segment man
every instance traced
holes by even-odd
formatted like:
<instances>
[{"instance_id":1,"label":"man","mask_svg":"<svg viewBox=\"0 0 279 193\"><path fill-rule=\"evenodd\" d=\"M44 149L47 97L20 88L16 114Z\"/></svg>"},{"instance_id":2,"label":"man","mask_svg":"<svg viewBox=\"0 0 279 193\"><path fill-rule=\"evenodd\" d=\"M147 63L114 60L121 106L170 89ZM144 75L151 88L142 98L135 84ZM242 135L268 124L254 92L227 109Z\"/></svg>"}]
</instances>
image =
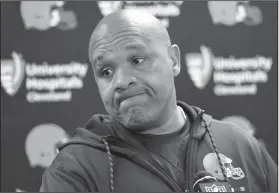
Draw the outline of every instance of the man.
<instances>
[{"instance_id":1,"label":"man","mask_svg":"<svg viewBox=\"0 0 279 193\"><path fill-rule=\"evenodd\" d=\"M177 102L174 79L180 72L180 54L179 47L171 42L167 31L155 17L145 12L122 10L104 17L99 23L92 34L89 45L89 56L93 69L95 79L104 105L109 115L94 115L88 122L84 128L79 128L75 137L67 143L60 147L60 151L50 167L44 173L40 191L117 191L148 192L193 191L194 177L197 172L206 171L214 178L220 182L226 183L235 191L277 191L277 167L267 152L259 146L254 138L228 124L213 119L202 110L196 107L192 107L182 102Z\"/></svg>"}]
</instances>

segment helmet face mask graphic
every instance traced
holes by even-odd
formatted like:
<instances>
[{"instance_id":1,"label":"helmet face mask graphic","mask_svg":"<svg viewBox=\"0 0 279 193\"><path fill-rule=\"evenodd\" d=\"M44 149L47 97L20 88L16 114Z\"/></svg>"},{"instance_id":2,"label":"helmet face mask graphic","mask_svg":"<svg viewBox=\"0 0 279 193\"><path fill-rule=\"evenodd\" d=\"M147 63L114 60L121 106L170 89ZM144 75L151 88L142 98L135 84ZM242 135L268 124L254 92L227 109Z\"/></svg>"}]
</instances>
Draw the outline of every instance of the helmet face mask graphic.
<instances>
[{"instance_id":1,"label":"helmet face mask graphic","mask_svg":"<svg viewBox=\"0 0 279 193\"><path fill-rule=\"evenodd\" d=\"M261 23L262 23L263 19L262 13L259 7L255 6L249 4L249 1L208 1L208 7L211 18L213 23L217 25L222 24L228 26L233 26L237 24L242 22L246 24L247 25L252 25L250 26L257 25Z\"/></svg>"},{"instance_id":2,"label":"helmet face mask graphic","mask_svg":"<svg viewBox=\"0 0 279 193\"><path fill-rule=\"evenodd\" d=\"M237 6L238 2L236 1L208 1L208 7L211 17L212 20L214 24L225 24L229 26L231 26L235 24L236 23L237 11Z\"/></svg>"},{"instance_id":3,"label":"helmet face mask graphic","mask_svg":"<svg viewBox=\"0 0 279 193\"><path fill-rule=\"evenodd\" d=\"M200 48L201 54L199 53L190 53L185 55L185 61L188 72L189 75L193 83L196 87L200 89L204 89L208 83L210 81L213 69L213 63L212 65L213 60L213 56L211 50L205 46L202 45Z\"/></svg>"},{"instance_id":4,"label":"helmet face mask graphic","mask_svg":"<svg viewBox=\"0 0 279 193\"><path fill-rule=\"evenodd\" d=\"M68 30L73 29L77 27L77 19L75 13L72 11L65 11L63 8L65 1L22 1L20 4L20 10L24 25L27 30L30 29L35 28L35 29L43 31L53 27L57 27L62 30Z\"/></svg>"},{"instance_id":5,"label":"helmet face mask graphic","mask_svg":"<svg viewBox=\"0 0 279 193\"><path fill-rule=\"evenodd\" d=\"M60 127L57 125L50 123L45 123L47 124L43 124L35 126L29 133L26 138L25 145L25 149L28 159L30 166L34 168L39 166L43 168L45 168L49 167L54 159L58 152L57 145L63 143L65 143L69 138L68 134Z\"/></svg>"},{"instance_id":6,"label":"helmet face mask graphic","mask_svg":"<svg viewBox=\"0 0 279 193\"><path fill-rule=\"evenodd\" d=\"M13 52L12 55L12 59L1 59L1 84L4 89L10 96L14 96L16 94L20 87L22 83L24 77L25 71L25 62L20 54Z\"/></svg>"},{"instance_id":7,"label":"helmet face mask graphic","mask_svg":"<svg viewBox=\"0 0 279 193\"><path fill-rule=\"evenodd\" d=\"M203 160L203 165L206 171L210 173L216 178L220 180L224 180L224 175L223 177L222 171L219 164L218 159L215 153L210 153L206 155ZM222 154L219 154L222 163L225 168L225 171L228 177L237 180L241 179L245 177L245 175L243 171L240 167L234 167L231 159Z\"/></svg>"}]
</instances>

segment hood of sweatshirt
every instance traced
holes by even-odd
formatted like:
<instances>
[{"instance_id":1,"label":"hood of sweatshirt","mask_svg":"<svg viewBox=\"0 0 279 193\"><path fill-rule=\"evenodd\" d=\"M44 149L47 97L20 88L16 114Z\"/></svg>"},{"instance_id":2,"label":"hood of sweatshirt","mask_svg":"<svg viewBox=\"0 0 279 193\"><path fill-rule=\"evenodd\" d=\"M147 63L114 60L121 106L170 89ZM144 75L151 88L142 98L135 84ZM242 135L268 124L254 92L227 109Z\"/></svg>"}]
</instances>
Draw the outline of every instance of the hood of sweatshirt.
<instances>
[{"instance_id":1,"label":"hood of sweatshirt","mask_svg":"<svg viewBox=\"0 0 279 193\"><path fill-rule=\"evenodd\" d=\"M59 147L59 151L66 146L73 144L80 143L84 143L88 144L89 143L98 148L104 146L103 140L111 138L119 139L127 142L131 145L136 145L134 141L134 134L129 131L112 119L111 119L109 115L99 114L95 114L89 119L83 128L77 128L74 137L70 139L67 143L61 144ZM193 124L200 113L201 115L204 111L197 107L191 106L183 102L179 101L177 103L184 111L187 116L188 120ZM211 122L212 117L203 113L203 117L206 122L202 122L200 126L195 128L193 132L193 137L198 139L202 137L206 131L205 124L209 126Z\"/></svg>"},{"instance_id":2,"label":"hood of sweatshirt","mask_svg":"<svg viewBox=\"0 0 279 193\"><path fill-rule=\"evenodd\" d=\"M148 150L136 139L136 135L132 133L126 129L117 122L112 119L107 115L95 114L88 121L83 128L77 128L76 133L73 138L66 143L60 145L58 150L60 150L67 146L72 145L84 145L101 150L107 152L110 163L110 171L114 171L113 170L112 154L116 153L127 158L148 169L158 174L158 176L164 179L170 186L175 191L182 191L175 183L171 178L165 175L161 172L162 168L153 163L148 157L144 157L143 155L149 155ZM207 131L206 127L210 125L212 117L203 113L205 112L197 107L196 108L178 100L177 105L183 109L187 117L191 124L191 128L189 131L192 140L199 141ZM114 191L113 179L111 179L111 190ZM191 155L192 150L191 149L191 143L189 149ZM193 161L187 164L194 164ZM113 176L112 172L109 176ZM192 166L188 167L191 168Z\"/></svg>"}]
</instances>

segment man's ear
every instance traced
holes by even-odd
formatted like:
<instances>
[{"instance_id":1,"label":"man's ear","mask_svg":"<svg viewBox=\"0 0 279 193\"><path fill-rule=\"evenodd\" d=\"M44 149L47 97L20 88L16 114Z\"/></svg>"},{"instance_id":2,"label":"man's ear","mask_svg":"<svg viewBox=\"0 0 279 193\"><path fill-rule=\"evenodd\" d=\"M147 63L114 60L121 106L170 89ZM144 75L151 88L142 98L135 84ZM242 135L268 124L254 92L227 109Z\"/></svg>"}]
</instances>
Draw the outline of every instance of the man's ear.
<instances>
[{"instance_id":1,"label":"man's ear","mask_svg":"<svg viewBox=\"0 0 279 193\"><path fill-rule=\"evenodd\" d=\"M169 49L169 53L172 61L173 63L173 67L172 65L174 77L178 76L180 72L181 67L180 52L179 47L175 44L173 44Z\"/></svg>"}]
</instances>

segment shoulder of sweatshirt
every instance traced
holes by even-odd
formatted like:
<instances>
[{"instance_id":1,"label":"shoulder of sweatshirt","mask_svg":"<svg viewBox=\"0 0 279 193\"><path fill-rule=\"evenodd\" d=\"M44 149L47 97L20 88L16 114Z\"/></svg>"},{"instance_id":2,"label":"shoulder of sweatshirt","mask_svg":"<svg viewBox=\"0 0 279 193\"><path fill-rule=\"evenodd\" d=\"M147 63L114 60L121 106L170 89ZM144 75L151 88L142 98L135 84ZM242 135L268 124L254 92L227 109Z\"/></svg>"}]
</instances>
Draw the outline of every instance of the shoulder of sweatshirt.
<instances>
[{"instance_id":1,"label":"shoulder of sweatshirt","mask_svg":"<svg viewBox=\"0 0 279 193\"><path fill-rule=\"evenodd\" d=\"M106 163L108 159L106 151L103 151L99 149L95 148L92 147L85 144L71 144L66 146L58 153L49 169L54 168L62 168L68 170L74 167L81 167L85 169L87 165L91 165L95 164L99 166L100 164L105 165L104 160Z\"/></svg>"},{"instance_id":2,"label":"shoulder of sweatshirt","mask_svg":"<svg viewBox=\"0 0 279 193\"><path fill-rule=\"evenodd\" d=\"M89 146L77 144L73 144L64 147L57 155L50 167L45 170L43 177L44 187L46 186L55 190L56 190L79 187L77 191L84 190L88 191L94 190L98 190L98 184L102 184L102 181L107 178L109 168L109 164L108 159L106 152L93 148ZM62 185L63 183L65 187L63 189ZM72 192L75 189L71 189Z\"/></svg>"},{"instance_id":3,"label":"shoulder of sweatshirt","mask_svg":"<svg viewBox=\"0 0 279 193\"><path fill-rule=\"evenodd\" d=\"M210 129L214 138L218 137L218 140L229 142L229 141L233 142L234 141L242 143L258 143L254 136L249 133L248 131L246 132L244 128L239 128L236 126L232 124L221 121L220 120L212 119L210 126Z\"/></svg>"},{"instance_id":4,"label":"shoulder of sweatshirt","mask_svg":"<svg viewBox=\"0 0 279 193\"><path fill-rule=\"evenodd\" d=\"M244 130L233 125L225 122L213 119L210 126L210 130L213 138L220 153L224 154L231 155L231 156L241 160L244 162L254 160L254 162L260 163L264 162L261 153L263 151L257 139L252 135Z\"/></svg>"},{"instance_id":5,"label":"shoulder of sweatshirt","mask_svg":"<svg viewBox=\"0 0 279 193\"><path fill-rule=\"evenodd\" d=\"M277 189L277 182L276 178L278 169L268 152L266 150L258 141L254 136L244 130L244 128L239 128L231 124L221 121L213 119L210 126L211 133L217 147L220 153L226 156L232 160L232 164L236 167L242 168L251 182L257 181L257 186L260 186L262 191L268 191ZM205 144L211 143L209 137L208 137ZM261 189L259 189L251 189L257 191ZM256 188L252 184L251 187Z\"/></svg>"}]
</instances>

